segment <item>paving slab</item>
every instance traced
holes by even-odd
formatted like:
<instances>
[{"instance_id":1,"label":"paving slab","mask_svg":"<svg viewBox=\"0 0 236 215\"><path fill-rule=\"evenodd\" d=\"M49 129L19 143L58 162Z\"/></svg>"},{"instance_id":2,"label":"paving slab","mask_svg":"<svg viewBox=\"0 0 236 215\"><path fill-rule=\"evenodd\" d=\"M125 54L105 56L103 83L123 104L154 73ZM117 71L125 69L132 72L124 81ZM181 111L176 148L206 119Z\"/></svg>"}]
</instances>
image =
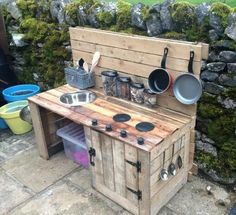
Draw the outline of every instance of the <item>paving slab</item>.
<instances>
[{"instance_id":1,"label":"paving slab","mask_svg":"<svg viewBox=\"0 0 236 215\"><path fill-rule=\"evenodd\" d=\"M7 214L7 212L21 203L30 198L33 194L33 193L28 190L28 189L18 182L7 175L4 171L5 170L0 169L0 214Z\"/></svg>"},{"instance_id":2,"label":"paving slab","mask_svg":"<svg viewBox=\"0 0 236 215\"><path fill-rule=\"evenodd\" d=\"M80 189L75 186L71 183L67 183L61 181L33 198L32 200L16 208L8 214L15 215L36 215L40 214L47 215L60 214L67 215L91 215L95 214L100 215L114 215L118 213L108 206L105 201L102 200L92 193L86 191L84 192Z\"/></svg>"},{"instance_id":3,"label":"paving slab","mask_svg":"<svg viewBox=\"0 0 236 215\"><path fill-rule=\"evenodd\" d=\"M69 181L83 190L87 190L91 188L91 181L92 181L91 179L92 175L91 177L91 172L87 169L79 169L77 170L71 174L67 176L64 180Z\"/></svg>"},{"instance_id":4,"label":"paving slab","mask_svg":"<svg viewBox=\"0 0 236 215\"><path fill-rule=\"evenodd\" d=\"M35 192L39 192L51 185L78 167L78 165L73 162L65 157L64 152L57 153L56 155L52 156L50 160L45 160L40 157L39 156L36 148L33 148L20 154L11 159L6 161L1 167L8 173L12 175L23 184L31 189Z\"/></svg>"},{"instance_id":5,"label":"paving slab","mask_svg":"<svg viewBox=\"0 0 236 215\"><path fill-rule=\"evenodd\" d=\"M169 202L166 206L178 214L185 215L222 215L227 214L229 208L232 203L230 199L231 199L231 195L222 188L210 182L205 180L198 177L193 177L192 181L187 183ZM207 185L211 187L211 193L209 194L206 189Z\"/></svg>"}]
</instances>

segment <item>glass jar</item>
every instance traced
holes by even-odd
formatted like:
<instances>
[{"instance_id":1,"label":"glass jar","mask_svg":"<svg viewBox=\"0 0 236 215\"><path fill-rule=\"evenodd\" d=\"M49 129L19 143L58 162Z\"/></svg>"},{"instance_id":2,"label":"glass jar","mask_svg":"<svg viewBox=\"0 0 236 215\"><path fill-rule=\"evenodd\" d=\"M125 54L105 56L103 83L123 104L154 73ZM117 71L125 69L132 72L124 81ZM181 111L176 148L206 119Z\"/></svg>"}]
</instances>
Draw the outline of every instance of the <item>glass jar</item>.
<instances>
[{"instance_id":1,"label":"glass jar","mask_svg":"<svg viewBox=\"0 0 236 215\"><path fill-rule=\"evenodd\" d=\"M143 92L144 100L144 104L150 107L154 107L157 103L157 95L150 90L151 89L145 89Z\"/></svg>"},{"instance_id":2,"label":"glass jar","mask_svg":"<svg viewBox=\"0 0 236 215\"><path fill-rule=\"evenodd\" d=\"M131 97L131 101L132 101L139 104L143 104L144 102L143 92L144 90L144 85L141 83L132 83L130 87Z\"/></svg>"},{"instance_id":3,"label":"glass jar","mask_svg":"<svg viewBox=\"0 0 236 215\"><path fill-rule=\"evenodd\" d=\"M117 91L118 97L122 98L123 99L130 100L130 88L131 78L129 77L121 77L117 78Z\"/></svg>"},{"instance_id":4,"label":"glass jar","mask_svg":"<svg viewBox=\"0 0 236 215\"><path fill-rule=\"evenodd\" d=\"M116 71L110 70L108 71L104 71L101 73L102 77L103 87L104 94L107 96L117 96L117 88L116 81L118 74Z\"/></svg>"}]
</instances>

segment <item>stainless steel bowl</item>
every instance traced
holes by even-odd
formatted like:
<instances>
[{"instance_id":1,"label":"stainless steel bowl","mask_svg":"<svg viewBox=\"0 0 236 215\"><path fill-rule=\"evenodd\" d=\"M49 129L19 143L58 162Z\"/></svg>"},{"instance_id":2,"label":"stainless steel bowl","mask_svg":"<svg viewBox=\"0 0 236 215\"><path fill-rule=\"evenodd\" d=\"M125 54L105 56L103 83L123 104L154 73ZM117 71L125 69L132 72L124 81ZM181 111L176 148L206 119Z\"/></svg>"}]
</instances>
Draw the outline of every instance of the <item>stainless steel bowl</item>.
<instances>
[{"instance_id":1,"label":"stainless steel bowl","mask_svg":"<svg viewBox=\"0 0 236 215\"><path fill-rule=\"evenodd\" d=\"M90 91L78 91L80 92L70 93L66 93L61 96L60 97L60 102L65 105L70 106L81 106L85 104L92 103L96 98L97 97L95 93Z\"/></svg>"},{"instance_id":2,"label":"stainless steel bowl","mask_svg":"<svg viewBox=\"0 0 236 215\"><path fill-rule=\"evenodd\" d=\"M20 112L20 118L24 121L28 122L28 123L32 124L32 120L30 112L30 109L29 105L25 106Z\"/></svg>"}]
</instances>

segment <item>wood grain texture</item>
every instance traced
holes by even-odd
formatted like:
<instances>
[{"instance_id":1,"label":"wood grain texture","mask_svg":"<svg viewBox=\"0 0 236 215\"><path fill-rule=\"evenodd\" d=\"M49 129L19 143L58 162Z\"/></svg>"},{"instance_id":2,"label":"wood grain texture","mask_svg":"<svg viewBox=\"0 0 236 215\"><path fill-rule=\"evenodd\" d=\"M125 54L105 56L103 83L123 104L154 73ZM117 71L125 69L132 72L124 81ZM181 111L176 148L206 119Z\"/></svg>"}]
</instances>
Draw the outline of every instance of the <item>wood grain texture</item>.
<instances>
[{"instance_id":1,"label":"wood grain texture","mask_svg":"<svg viewBox=\"0 0 236 215\"><path fill-rule=\"evenodd\" d=\"M169 48L168 56L173 57L184 59L189 59L189 54L190 50L194 50L195 54L195 60L199 62L202 58L202 44L187 43L183 43L176 40L169 40L150 37L140 36L131 35L118 33L105 31L96 29L93 29L77 27L75 28L70 28L70 34L71 40L75 40L84 41L90 43L96 43L96 44L109 46L119 48L136 51L141 52L151 53L157 55L162 55L165 47Z\"/></svg>"},{"instance_id":2,"label":"wood grain texture","mask_svg":"<svg viewBox=\"0 0 236 215\"><path fill-rule=\"evenodd\" d=\"M126 197L126 179L125 160L125 156L124 143L120 141L116 140L114 140L114 143L112 147L113 151L114 172L115 189L116 193L122 196L122 197Z\"/></svg>"},{"instance_id":3,"label":"wood grain texture","mask_svg":"<svg viewBox=\"0 0 236 215\"><path fill-rule=\"evenodd\" d=\"M113 156L112 149L113 144L112 143L112 139L106 135L100 134L100 139L102 154L103 172L104 182L105 186L109 188L110 190L115 191L114 176Z\"/></svg>"},{"instance_id":4,"label":"wood grain texture","mask_svg":"<svg viewBox=\"0 0 236 215\"><path fill-rule=\"evenodd\" d=\"M82 56L87 62L91 62L94 51L101 51L101 57L98 66L95 70L96 82L96 89L102 89L101 71L108 70L117 70L122 75L131 77L133 81L144 83L145 87L148 88L148 77L152 71L160 67L160 63L162 58L164 48L168 46L169 50L167 61L167 69L174 81L177 77L188 72L188 64L190 51L195 51L195 59L193 68L195 77L199 78L202 58L206 58L209 47L207 44L199 43L192 43L188 42L171 40L129 35L118 33L104 31L95 29L79 28L70 28L71 41L73 58L75 63ZM157 105L160 107L171 110L191 116L196 116L196 104L188 105L184 105L177 100L174 96L172 89L170 89L162 95L157 95Z\"/></svg>"},{"instance_id":5,"label":"wood grain texture","mask_svg":"<svg viewBox=\"0 0 236 215\"><path fill-rule=\"evenodd\" d=\"M43 119L41 116L40 109L41 108L32 102L29 102L30 110L33 126L35 132L36 141L39 153L40 156L45 159L49 159L48 149L47 144L47 137L45 131L43 127Z\"/></svg>"},{"instance_id":6,"label":"wood grain texture","mask_svg":"<svg viewBox=\"0 0 236 215\"><path fill-rule=\"evenodd\" d=\"M138 190L138 177L137 168L134 166L133 166L127 162L125 163L126 167L126 186L136 191ZM126 144L125 145L125 159L132 162L136 163L138 160L138 156L137 151L138 150L133 147ZM133 204L138 205L138 201L137 196L133 193L131 191L127 190L127 199L129 199Z\"/></svg>"}]
</instances>

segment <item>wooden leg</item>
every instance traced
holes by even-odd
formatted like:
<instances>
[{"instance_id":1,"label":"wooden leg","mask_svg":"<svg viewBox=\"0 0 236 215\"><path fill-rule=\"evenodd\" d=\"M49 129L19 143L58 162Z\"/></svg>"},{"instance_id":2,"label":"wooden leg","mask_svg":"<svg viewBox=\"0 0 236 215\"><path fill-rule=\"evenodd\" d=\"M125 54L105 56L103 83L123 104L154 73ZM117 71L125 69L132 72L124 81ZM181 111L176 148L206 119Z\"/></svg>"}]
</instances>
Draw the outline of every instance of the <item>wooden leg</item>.
<instances>
[{"instance_id":1,"label":"wooden leg","mask_svg":"<svg viewBox=\"0 0 236 215\"><path fill-rule=\"evenodd\" d=\"M29 101L30 110L33 124L37 144L39 153L40 156L45 159L49 159L49 155L48 151L47 142L43 125L42 120L40 108L39 106Z\"/></svg>"}]
</instances>

